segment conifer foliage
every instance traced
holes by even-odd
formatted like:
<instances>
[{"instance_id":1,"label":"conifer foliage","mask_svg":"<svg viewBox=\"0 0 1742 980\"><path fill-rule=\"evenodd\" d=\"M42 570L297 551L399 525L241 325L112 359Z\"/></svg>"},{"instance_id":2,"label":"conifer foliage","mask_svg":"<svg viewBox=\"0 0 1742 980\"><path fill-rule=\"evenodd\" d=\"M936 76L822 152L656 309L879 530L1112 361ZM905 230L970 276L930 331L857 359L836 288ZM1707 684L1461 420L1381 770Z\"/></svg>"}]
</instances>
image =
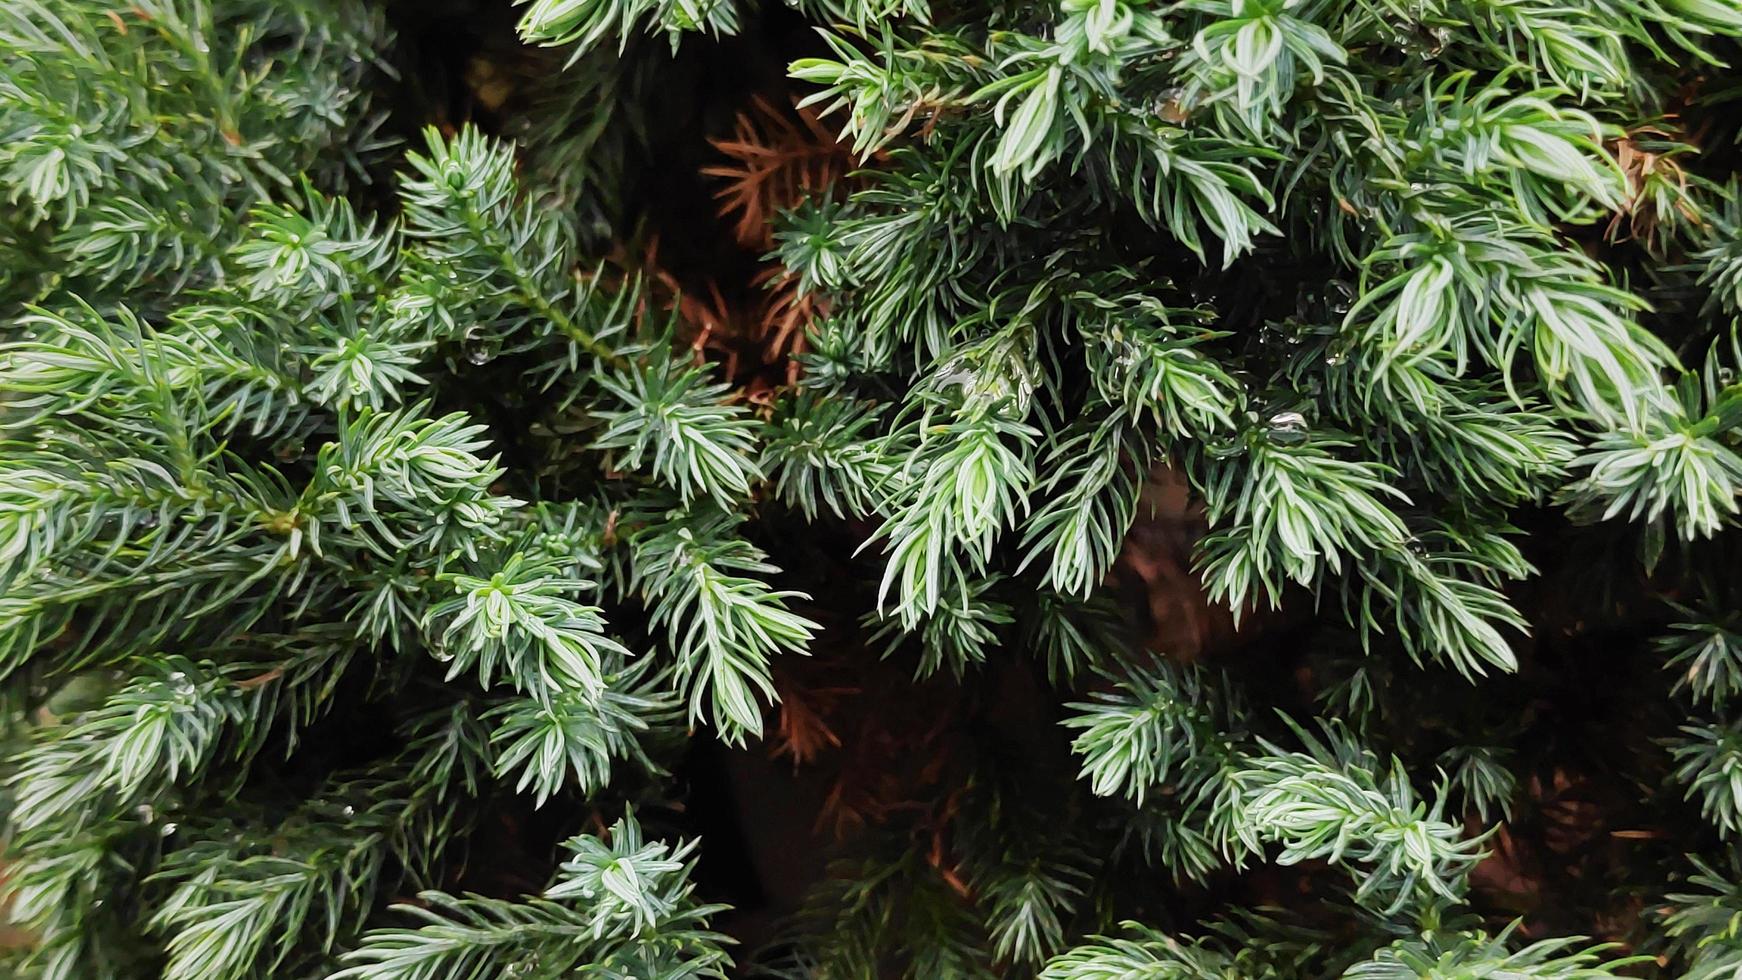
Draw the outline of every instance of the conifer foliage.
<instances>
[{"instance_id":1,"label":"conifer foliage","mask_svg":"<svg viewBox=\"0 0 1742 980\"><path fill-rule=\"evenodd\" d=\"M437 73L414 6L341 0L8 0L0 10L0 689L7 735L4 878L17 976L52 978L954 978L1574 978L1742 975L1742 593L1735 583L1742 463L1742 92L1739 0L1078 0L538 0L468 4L477 31L506 15L518 32ZM817 824L831 861L790 909L720 872L781 797L690 794L722 757L772 751L829 782ZM1193 602L1228 611L1233 639L1193 652L1151 642L1125 559L1144 556L1158 486L1185 487Z\"/></svg>"}]
</instances>

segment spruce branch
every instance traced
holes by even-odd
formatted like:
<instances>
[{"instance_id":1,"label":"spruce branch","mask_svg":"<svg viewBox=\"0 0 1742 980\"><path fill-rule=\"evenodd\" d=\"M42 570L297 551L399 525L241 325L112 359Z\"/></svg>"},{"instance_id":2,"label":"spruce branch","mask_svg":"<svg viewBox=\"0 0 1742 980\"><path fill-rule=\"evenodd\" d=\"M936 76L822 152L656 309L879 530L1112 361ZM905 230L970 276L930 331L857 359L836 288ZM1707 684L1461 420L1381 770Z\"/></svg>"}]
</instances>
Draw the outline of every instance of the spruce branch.
<instances>
[{"instance_id":1,"label":"spruce branch","mask_svg":"<svg viewBox=\"0 0 1742 980\"><path fill-rule=\"evenodd\" d=\"M595 697L568 693L546 700L524 699L506 703L485 717L498 724L489 739L496 750L494 773L499 777L519 773L516 791L534 788L536 804L541 806L571 782L583 794L591 795L606 787L614 761L625 759L648 771L659 771L640 743L650 729L674 720L680 706L665 688L665 677L651 673L651 660L644 658L606 673L604 689Z\"/></svg>"},{"instance_id":2,"label":"spruce branch","mask_svg":"<svg viewBox=\"0 0 1742 980\"><path fill-rule=\"evenodd\" d=\"M515 552L487 577L462 574L447 576L456 595L432 606L428 614L431 624L442 624L438 654L450 662L448 678L476 669L482 684L492 685L500 669L508 683L547 706L564 697L579 695L587 702L597 702L606 689L605 662L628 656L626 649L605 634L605 623L598 608L576 602L571 596L592 586L589 582L567 580L555 563Z\"/></svg>"},{"instance_id":3,"label":"spruce branch","mask_svg":"<svg viewBox=\"0 0 1742 980\"><path fill-rule=\"evenodd\" d=\"M693 843L643 842L639 824L630 816L617 821L606 836L582 835L564 843L569 855L544 895L519 902L430 891L420 894L420 905L399 907L418 924L411 928L373 929L344 959L349 965L332 975L332 980L482 980L507 974L553 979L583 968L603 969L619 975L670 978L723 978L731 961L723 947L729 940L706 929L707 920L725 907L697 903L692 896Z\"/></svg>"},{"instance_id":4,"label":"spruce branch","mask_svg":"<svg viewBox=\"0 0 1742 980\"><path fill-rule=\"evenodd\" d=\"M673 511L665 520L639 531L633 540L636 584L653 598L651 626L664 630L675 657L677 675L689 692L689 719L709 717L724 738L733 743L762 732L761 700L775 699L769 660L778 653L804 653L818 625L788 608L790 600L809 598L802 593L774 589L756 576L778 573L762 551L734 533L743 518L717 510Z\"/></svg>"},{"instance_id":5,"label":"spruce branch","mask_svg":"<svg viewBox=\"0 0 1742 980\"><path fill-rule=\"evenodd\" d=\"M577 59L614 34L624 46L638 29L648 32L659 30L667 34L674 51L685 32L702 31L716 35L737 33L739 13L732 0L516 0L531 5L521 18L518 29L523 40L546 45L574 45Z\"/></svg>"},{"instance_id":6,"label":"spruce branch","mask_svg":"<svg viewBox=\"0 0 1742 980\"><path fill-rule=\"evenodd\" d=\"M618 405L592 414L605 424L593 447L613 452L615 465L627 470L646 471L667 486L678 491L686 503L705 496L722 501L750 495L752 482L761 482L764 477L755 459L755 427L742 407L723 401L729 385L709 382L705 368L684 364L659 350L625 373L601 379L599 385L615 397Z\"/></svg>"}]
</instances>

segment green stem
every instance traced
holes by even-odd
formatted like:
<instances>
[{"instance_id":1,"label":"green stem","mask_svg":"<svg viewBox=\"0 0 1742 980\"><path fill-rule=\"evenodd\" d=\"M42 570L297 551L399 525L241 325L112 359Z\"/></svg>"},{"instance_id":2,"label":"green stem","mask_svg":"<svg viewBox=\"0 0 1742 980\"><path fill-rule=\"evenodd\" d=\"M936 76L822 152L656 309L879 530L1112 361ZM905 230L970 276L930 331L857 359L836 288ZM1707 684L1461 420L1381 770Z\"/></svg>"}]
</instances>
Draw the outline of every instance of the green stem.
<instances>
[{"instance_id":1,"label":"green stem","mask_svg":"<svg viewBox=\"0 0 1742 980\"><path fill-rule=\"evenodd\" d=\"M482 214L468 204L465 217L469 228L486 247L513 279L517 298L523 305L550 323L569 339L613 368L621 369L627 367L627 362L585 328L547 299L534 278L524 267L510 248L500 240Z\"/></svg>"}]
</instances>

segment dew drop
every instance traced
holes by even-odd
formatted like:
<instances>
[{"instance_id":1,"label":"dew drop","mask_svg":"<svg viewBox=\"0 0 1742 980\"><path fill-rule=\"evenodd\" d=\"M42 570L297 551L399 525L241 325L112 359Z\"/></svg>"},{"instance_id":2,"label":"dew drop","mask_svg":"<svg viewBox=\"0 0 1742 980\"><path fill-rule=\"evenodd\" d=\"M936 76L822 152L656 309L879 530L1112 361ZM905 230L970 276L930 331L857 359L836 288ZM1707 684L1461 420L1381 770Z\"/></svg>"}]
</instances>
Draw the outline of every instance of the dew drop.
<instances>
[{"instance_id":1,"label":"dew drop","mask_svg":"<svg viewBox=\"0 0 1742 980\"><path fill-rule=\"evenodd\" d=\"M463 338L463 349L466 360L473 365L482 365L487 363L495 357L494 345L486 339L477 327L468 327L464 333Z\"/></svg>"},{"instance_id":2,"label":"dew drop","mask_svg":"<svg viewBox=\"0 0 1742 980\"><path fill-rule=\"evenodd\" d=\"M1186 94L1184 88L1174 87L1159 93L1149 106L1151 114L1170 124L1181 124L1189 118L1190 110L1185 101Z\"/></svg>"},{"instance_id":3,"label":"dew drop","mask_svg":"<svg viewBox=\"0 0 1742 980\"><path fill-rule=\"evenodd\" d=\"M1298 411L1284 411L1273 414L1267 422L1273 440L1283 444L1291 444L1304 440L1307 429L1306 417Z\"/></svg>"}]
</instances>

